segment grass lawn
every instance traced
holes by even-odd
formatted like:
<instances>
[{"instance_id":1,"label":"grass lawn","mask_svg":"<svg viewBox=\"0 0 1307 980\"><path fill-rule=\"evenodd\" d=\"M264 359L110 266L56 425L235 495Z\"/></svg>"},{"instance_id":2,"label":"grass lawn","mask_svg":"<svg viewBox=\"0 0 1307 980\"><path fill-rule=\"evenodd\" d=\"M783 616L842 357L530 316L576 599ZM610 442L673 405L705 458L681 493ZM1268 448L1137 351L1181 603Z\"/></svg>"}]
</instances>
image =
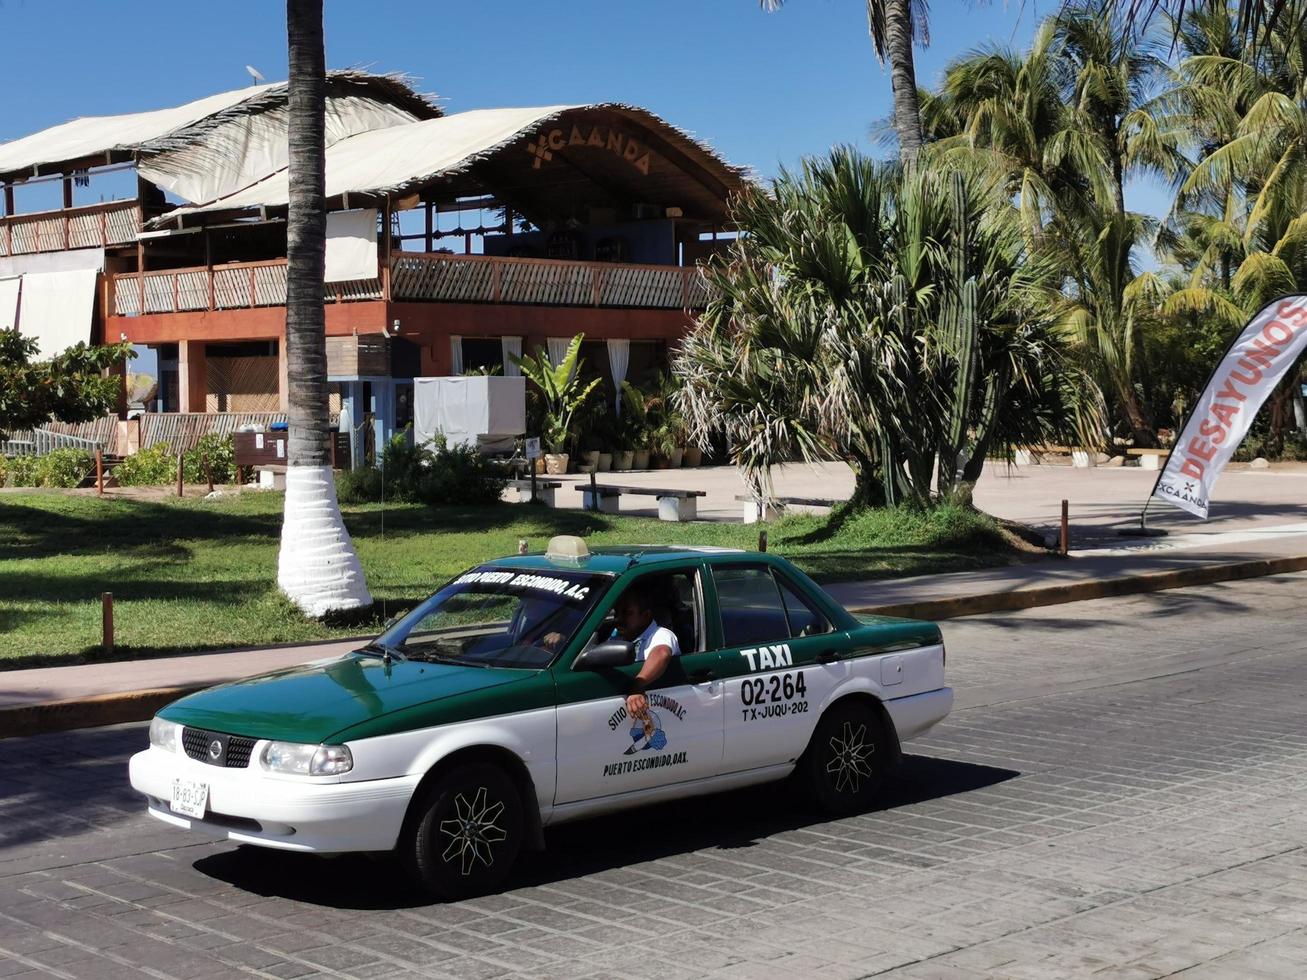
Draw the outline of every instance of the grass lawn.
<instances>
[{"instance_id":1,"label":"grass lawn","mask_svg":"<svg viewBox=\"0 0 1307 980\"><path fill-rule=\"evenodd\" d=\"M275 577L283 498L280 493L244 493L207 501L200 498L104 498L69 492L0 493L0 669L97 659L100 653L101 592L115 595L116 658L367 634L374 624L332 628L302 617L277 591ZM580 534L593 544L678 543L755 548L758 527L731 523L667 523L656 520L509 504L472 508L430 508L419 505L373 504L342 508L378 606L376 622L421 599L466 567L515 551L520 537L541 551L552 534ZM890 512L863 513L842 522L822 516L792 516L769 526L769 550L788 557L821 581L903 576L1011 563L1023 557L987 517L959 509L946 509L927 515Z\"/></svg>"}]
</instances>

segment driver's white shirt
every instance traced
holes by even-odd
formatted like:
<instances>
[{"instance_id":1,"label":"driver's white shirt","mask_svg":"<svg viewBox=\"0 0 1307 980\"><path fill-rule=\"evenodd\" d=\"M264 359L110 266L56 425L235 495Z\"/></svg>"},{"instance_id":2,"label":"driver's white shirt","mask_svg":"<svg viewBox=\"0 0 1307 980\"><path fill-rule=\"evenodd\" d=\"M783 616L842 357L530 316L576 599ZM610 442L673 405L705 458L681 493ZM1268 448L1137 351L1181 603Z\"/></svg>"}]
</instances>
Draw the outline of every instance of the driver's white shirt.
<instances>
[{"instance_id":1,"label":"driver's white shirt","mask_svg":"<svg viewBox=\"0 0 1307 980\"><path fill-rule=\"evenodd\" d=\"M646 660L648 651L663 645L670 647L673 656L679 656L681 653L676 635L670 629L660 626L656 620L651 620L650 624L635 641L635 656L637 662Z\"/></svg>"}]
</instances>

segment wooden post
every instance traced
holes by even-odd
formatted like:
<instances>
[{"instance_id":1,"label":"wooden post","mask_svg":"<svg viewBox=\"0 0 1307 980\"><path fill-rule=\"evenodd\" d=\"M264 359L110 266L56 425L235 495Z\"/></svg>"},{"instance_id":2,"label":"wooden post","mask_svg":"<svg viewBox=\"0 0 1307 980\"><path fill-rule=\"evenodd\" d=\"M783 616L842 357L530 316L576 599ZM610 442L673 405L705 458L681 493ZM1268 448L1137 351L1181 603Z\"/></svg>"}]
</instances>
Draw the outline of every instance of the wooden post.
<instances>
[{"instance_id":1,"label":"wooden post","mask_svg":"<svg viewBox=\"0 0 1307 980\"><path fill-rule=\"evenodd\" d=\"M145 315L146 311L145 306L145 293L144 278L145 268L144 247L143 242L138 240L137 245L137 269L138 291L138 315Z\"/></svg>"},{"instance_id":2,"label":"wooden post","mask_svg":"<svg viewBox=\"0 0 1307 980\"><path fill-rule=\"evenodd\" d=\"M531 503L534 504L537 502L536 473L536 460L528 460L529 464Z\"/></svg>"},{"instance_id":3,"label":"wooden post","mask_svg":"<svg viewBox=\"0 0 1307 980\"><path fill-rule=\"evenodd\" d=\"M207 309L212 312L215 308L215 287L211 241L209 230L206 226L203 232L207 281Z\"/></svg>"},{"instance_id":4,"label":"wooden post","mask_svg":"<svg viewBox=\"0 0 1307 980\"><path fill-rule=\"evenodd\" d=\"M590 510L600 511L599 499L597 493L595 471L591 470L589 474L590 490Z\"/></svg>"},{"instance_id":5,"label":"wooden post","mask_svg":"<svg viewBox=\"0 0 1307 980\"><path fill-rule=\"evenodd\" d=\"M184 478L183 455L180 451L177 456L177 495L179 498L184 496L184 486L183 482Z\"/></svg>"},{"instance_id":6,"label":"wooden post","mask_svg":"<svg viewBox=\"0 0 1307 980\"><path fill-rule=\"evenodd\" d=\"M256 290L255 267L251 265L248 269L248 274L249 308L253 308L257 305L256 298Z\"/></svg>"},{"instance_id":7,"label":"wooden post","mask_svg":"<svg viewBox=\"0 0 1307 980\"><path fill-rule=\"evenodd\" d=\"M433 203L427 202L425 212L425 253L431 253L434 247L433 234Z\"/></svg>"},{"instance_id":8,"label":"wooden post","mask_svg":"<svg viewBox=\"0 0 1307 980\"><path fill-rule=\"evenodd\" d=\"M389 302L390 298L391 232L391 221L392 213L390 200L388 195L384 203L383 215L381 266L380 274L382 290L382 300Z\"/></svg>"},{"instance_id":9,"label":"wooden post","mask_svg":"<svg viewBox=\"0 0 1307 980\"><path fill-rule=\"evenodd\" d=\"M3 196L4 204L4 213L6 217L15 215L14 189L12 184L6 183L4 186L4 192Z\"/></svg>"},{"instance_id":10,"label":"wooden post","mask_svg":"<svg viewBox=\"0 0 1307 980\"><path fill-rule=\"evenodd\" d=\"M102 597L102 649L105 655L112 655L114 648L114 629L113 596L112 592L103 592Z\"/></svg>"},{"instance_id":11,"label":"wooden post","mask_svg":"<svg viewBox=\"0 0 1307 980\"><path fill-rule=\"evenodd\" d=\"M1069 552L1069 534L1068 511L1068 501L1064 498L1061 502L1061 519L1059 548L1060 554L1066 556Z\"/></svg>"},{"instance_id":12,"label":"wooden post","mask_svg":"<svg viewBox=\"0 0 1307 980\"><path fill-rule=\"evenodd\" d=\"M768 531L764 529L759 531L758 542L758 552L767 552L768 536Z\"/></svg>"},{"instance_id":13,"label":"wooden post","mask_svg":"<svg viewBox=\"0 0 1307 980\"><path fill-rule=\"evenodd\" d=\"M102 450L97 449L95 453L97 495L102 497L104 493L104 484L103 459Z\"/></svg>"}]
</instances>

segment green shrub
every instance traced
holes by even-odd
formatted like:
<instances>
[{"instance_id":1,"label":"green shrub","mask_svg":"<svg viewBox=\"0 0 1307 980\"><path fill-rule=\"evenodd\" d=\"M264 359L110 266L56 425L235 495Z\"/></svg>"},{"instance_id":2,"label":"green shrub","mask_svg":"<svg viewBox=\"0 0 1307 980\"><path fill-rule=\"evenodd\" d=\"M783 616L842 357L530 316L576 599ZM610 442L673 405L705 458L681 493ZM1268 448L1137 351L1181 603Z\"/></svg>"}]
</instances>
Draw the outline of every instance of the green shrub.
<instances>
[{"instance_id":1,"label":"green shrub","mask_svg":"<svg viewBox=\"0 0 1307 980\"><path fill-rule=\"evenodd\" d=\"M0 488L6 485L6 477L8 465L7 457L0 455Z\"/></svg>"},{"instance_id":2,"label":"green shrub","mask_svg":"<svg viewBox=\"0 0 1307 980\"><path fill-rule=\"evenodd\" d=\"M120 486L166 485L176 481L176 459L167 443L158 443L126 458L114 468L113 474Z\"/></svg>"},{"instance_id":3,"label":"green shrub","mask_svg":"<svg viewBox=\"0 0 1307 980\"><path fill-rule=\"evenodd\" d=\"M342 471L336 477L336 489L338 502L342 504L355 504L373 502L381 499L382 482L381 471L367 466L358 469Z\"/></svg>"},{"instance_id":4,"label":"green shrub","mask_svg":"<svg viewBox=\"0 0 1307 980\"><path fill-rule=\"evenodd\" d=\"M52 451L40 457L38 463L39 485L45 487L58 487L67 488L76 487L94 468L94 456L86 450L74 448L61 448Z\"/></svg>"},{"instance_id":5,"label":"green shrub","mask_svg":"<svg viewBox=\"0 0 1307 980\"><path fill-rule=\"evenodd\" d=\"M360 469L342 472L336 478L337 498L343 504L384 501L391 502L421 502L432 506L451 505L474 505L498 502L506 484L507 476L473 447L448 447L442 437L423 446L410 446L403 434L396 434L383 449L382 467Z\"/></svg>"},{"instance_id":6,"label":"green shrub","mask_svg":"<svg viewBox=\"0 0 1307 980\"><path fill-rule=\"evenodd\" d=\"M235 480L236 470L234 459L234 442L232 437L209 433L199 439L196 446L183 455L183 472L185 482L195 484L208 482L210 472L214 483L230 483ZM204 466L207 459L208 473Z\"/></svg>"},{"instance_id":7,"label":"green shrub","mask_svg":"<svg viewBox=\"0 0 1307 980\"><path fill-rule=\"evenodd\" d=\"M20 455L10 460L7 473L7 485L14 487L34 487L39 486L39 457L32 455Z\"/></svg>"}]
</instances>

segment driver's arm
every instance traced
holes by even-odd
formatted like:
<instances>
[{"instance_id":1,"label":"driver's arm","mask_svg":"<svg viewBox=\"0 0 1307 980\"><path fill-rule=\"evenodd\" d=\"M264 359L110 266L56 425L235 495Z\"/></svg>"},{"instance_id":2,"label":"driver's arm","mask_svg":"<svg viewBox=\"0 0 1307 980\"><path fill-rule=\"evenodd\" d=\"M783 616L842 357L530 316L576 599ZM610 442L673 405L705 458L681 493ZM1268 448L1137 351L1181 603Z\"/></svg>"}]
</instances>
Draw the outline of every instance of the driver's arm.
<instances>
[{"instance_id":1,"label":"driver's arm","mask_svg":"<svg viewBox=\"0 0 1307 980\"><path fill-rule=\"evenodd\" d=\"M644 691L664 673L672 656L671 646L660 645L652 648L647 654L642 668L634 679L631 692L627 697L626 701L629 714L635 717L641 717L647 712L648 703Z\"/></svg>"}]
</instances>

